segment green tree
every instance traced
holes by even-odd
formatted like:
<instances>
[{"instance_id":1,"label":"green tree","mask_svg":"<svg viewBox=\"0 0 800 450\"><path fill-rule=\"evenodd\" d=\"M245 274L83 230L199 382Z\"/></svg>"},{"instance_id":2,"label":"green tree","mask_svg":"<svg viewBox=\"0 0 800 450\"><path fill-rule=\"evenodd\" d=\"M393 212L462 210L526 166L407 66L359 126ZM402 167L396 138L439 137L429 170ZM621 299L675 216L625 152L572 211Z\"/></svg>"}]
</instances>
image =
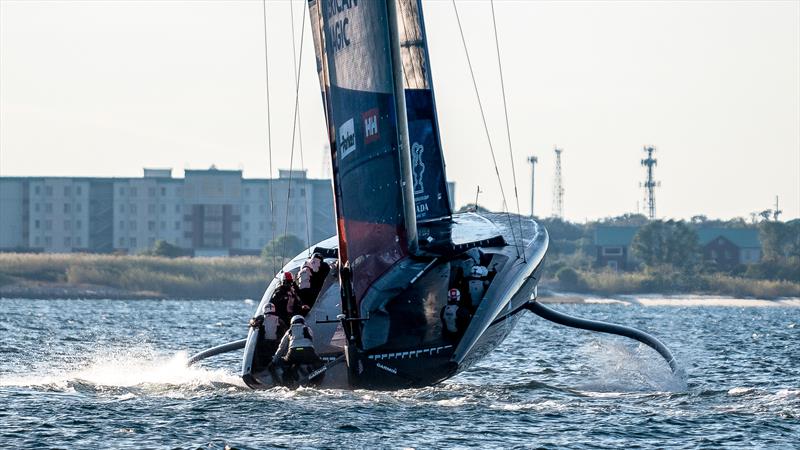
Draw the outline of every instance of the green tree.
<instances>
[{"instance_id":1,"label":"green tree","mask_svg":"<svg viewBox=\"0 0 800 450\"><path fill-rule=\"evenodd\" d=\"M306 247L306 244L299 238L293 235L283 235L277 237L268 243L262 250L261 256L265 258L274 257L291 258L303 251Z\"/></svg>"},{"instance_id":2,"label":"green tree","mask_svg":"<svg viewBox=\"0 0 800 450\"><path fill-rule=\"evenodd\" d=\"M665 221L656 220L639 229L634 237L631 245L633 254L647 266L652 267L667 264L678 268L689 269L695 266L699 252L698 239L695 231L682 221Z\"/></svg>"},{"instance_id":3,"label":"green tree","mask_svg":"<svg viewBox=\"0 0 800 450\"><path fill-rule=\"evenodd\" d=\"M759 233L764 259L777 261L800 257L800 218L789 222L771 221L766 220L759 223Z\"/></svg>"},{"instance_id":4,"label":"green tree","mask_svg":"<svg viewBox=\"0 0 800 450\"><path fill-rule=\"evenodd\" d=\"M169 243L169 242L162 240L158 240L151 249L145 253L150 255L173 258L184 256L190 256L191 251Z\"/></svg>"}]
</instances>

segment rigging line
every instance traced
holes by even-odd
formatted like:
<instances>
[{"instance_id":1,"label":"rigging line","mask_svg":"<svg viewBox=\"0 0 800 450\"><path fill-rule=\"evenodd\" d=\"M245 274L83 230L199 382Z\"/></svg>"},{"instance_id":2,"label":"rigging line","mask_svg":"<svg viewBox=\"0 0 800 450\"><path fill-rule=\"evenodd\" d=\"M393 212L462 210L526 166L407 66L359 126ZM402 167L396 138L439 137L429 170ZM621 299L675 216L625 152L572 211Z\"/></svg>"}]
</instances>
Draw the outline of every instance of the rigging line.
<instances>
[{"instance_id":1,"label":"rigging line","mask_svg":"<svg viewBox=\"0 0 800 450\"><path fill-rule=\"evenodd\" d=\"M262 9L264 36L265 73L266 95L267 117L267 139L269 159L269 175L267 180L269 185L270 219L270 242L274 243L275 236L273 224L274 222L274 214L273 177L272 151L271 128L270 96L269 81L268 43L267 30L266 0L262 0ZM272 258L273 273L277 273L278 269L275 264L274 254Z\"/></svg>"},{"instance_id":2,"label":"rigging line","mask_svg":"<svg viewBox=\"0 0 800 450\"><path fill-rule=\"evenodd\" d=\"M514 193L516 202L518 219L519 235L521 241L523 236L520 208L517 184L513 150L508 116L507 105L503 74L496 23L494 4L494 0L490 0L493 27L498 65L500 78L507 137L512 170L512 176L514 188ZM523 258L526 262L526 257L523 250Z\"/></svg>"},{"instance_id":3,"label":"rigging line","mask_svg":"<svg viewBox=\"0 0 800 450\"><path fill-rule=\"evenodd\" d=\"M284 236L287 236L288 232L288 225L290 205L291 195L291 188L293 176L293 161L295 146L296 134L298 122L299 96L299 89L300 85L298 82L295 87L295 93L293 119L289 173L285 219L284 230ZM302 66L302 62L305 24L305 7L304 9L303 20L301 28L300 45L299 60L297 73L299 73ZM286 238L284 238L281 256L285 259L286 247Z\"/></svg>"},{"instance_id":4,"label":"rigging line","mask_svg":"<svg viewBox=\"0 0 800 450\"><path fill-rule=\"evenodd\" d=\"M292 39L293 71L294 72L296 89L299 83L299 68L296 72L294 69L297 67L297 59L295 43L295 33L293 9L293 0L288 0L289 2ZM308 210L308 202L304 200L303 205L306 229L306 246L310 257L311 251L311 243L309 217ZM298 139L300 154L300 164L302 169L305 169L303 149L302 132L301 124L302 122L299 108L297 112ZM304 6L302 21L305 22L305 12L306 8Z\"/></svg>"},{"instance_id":5,"label":"rigging line","mask_svg":"<svg viewBox=\"0 0 800 450\"><path fill-rule=\"evenodd\" d=\"M502 196L504 209L508 219L518 258L520 255L519 248L510 215L508 211L506 198L493 147L486 119L477 84L466 43L457 7L455 0L452 0L452 2L459 30L462 43L465 53L475 93L480 111L487 140Z\"/></svg>"}]
</instances>

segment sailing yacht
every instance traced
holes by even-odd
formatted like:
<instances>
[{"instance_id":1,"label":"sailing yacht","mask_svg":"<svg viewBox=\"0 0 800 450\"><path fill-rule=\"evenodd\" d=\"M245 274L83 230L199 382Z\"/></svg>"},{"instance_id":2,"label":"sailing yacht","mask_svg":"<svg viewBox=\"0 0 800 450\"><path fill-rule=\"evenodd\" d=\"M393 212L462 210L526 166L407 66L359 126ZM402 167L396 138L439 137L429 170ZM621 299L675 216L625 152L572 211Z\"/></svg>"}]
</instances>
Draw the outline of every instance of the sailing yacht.
<instances>
[{"instance_id":1,"label":"sailing yacht","mask_svg":"<svg viewBox=\"0 0 800 450\"><path fill-rule=\"evenodd\" d=\"M319 253L333 266L305 318L314 335L314 346L325 365L307 369L293 382L343 388L392 389L434 385L463 371L495 349L511 331L536 288L548 242L547 231L532 220L500 214L453 213L447 186L421 4L420 0L308 0L308 5L323 103L330 142L337 235L313 246L285 265L281 270L296 275L310 253ZM250 328L245 347L241 377L253 388L266 388L287 382L276 375L258 328ZM459 289L472 316L455 337L445 332L441 315L451 288ZM266 290L255 314L271 299L283 276L277 276Z\"/></svg>"}]
</instances>

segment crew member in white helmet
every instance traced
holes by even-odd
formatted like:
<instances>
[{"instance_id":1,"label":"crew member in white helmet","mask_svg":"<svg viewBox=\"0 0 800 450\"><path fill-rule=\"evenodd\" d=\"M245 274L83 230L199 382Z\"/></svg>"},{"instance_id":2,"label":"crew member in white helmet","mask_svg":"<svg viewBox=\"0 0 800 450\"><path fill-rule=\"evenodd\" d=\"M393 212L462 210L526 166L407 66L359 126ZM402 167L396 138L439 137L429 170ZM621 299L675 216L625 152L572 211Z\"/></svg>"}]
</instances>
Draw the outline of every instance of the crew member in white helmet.
<instances>
[{"instance_id":1,"label":"crew member in white helmet","mask_svg":"<svg viewBox=\"0 0 800 450\"><path fill-rule=\"evenodd\" d=\"M455 288L449 290L448 295L448 302L442 309L440 316L443 327L443 336L446 340L451 341L456 340L461 337L468 326L471 316L468 309L460 305L460 291Z\"/></svg>"},{"instance_id":2,"label":"crew member in white helmet","mask_svg":"<svg viewBox=\"0 0 800 450\"><path fill-rule=\"evenodd\" d=\"M313 334L311 329L305 323L305 319L300 315L296 315L292 317L290 327L285 333L275 354L275 358L281 358L286 365L293 366L303 364L316 364L321 361L315 351L313 344Z\"/></svg>"}]
</instances>

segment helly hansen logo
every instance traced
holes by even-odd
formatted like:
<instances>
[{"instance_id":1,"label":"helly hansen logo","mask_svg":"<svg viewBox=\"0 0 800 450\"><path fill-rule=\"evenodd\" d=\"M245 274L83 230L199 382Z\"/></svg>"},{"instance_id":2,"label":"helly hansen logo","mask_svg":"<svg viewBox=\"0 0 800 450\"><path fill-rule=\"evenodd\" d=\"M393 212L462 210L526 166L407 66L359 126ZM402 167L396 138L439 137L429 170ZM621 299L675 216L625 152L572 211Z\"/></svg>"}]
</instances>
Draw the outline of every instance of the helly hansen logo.
<instances>
[{"instance_id":1,"label":"helly hansen logo","mask_svg":"<svg viewBox=\"0 0 800 450\"><path fill-rule=\"evenodd\" d=\"M362 116L364 124L364 144L368 144L377 140L380 138L378 123L379 111L376 107L368 111L363 113Z\"/></svg>"},{"instance_id":2,"label":"helly hansen logo","mask_svg":"<svg viewBox=\"0 0 800 450\"><path fill-rule=\"evenodd\" d=\"M338 147L341 155L340 158L343 159L346 157L356 149L354 127L354 120L351 118L339 127L338 143Z\"/></svg>"}]
</instances>

